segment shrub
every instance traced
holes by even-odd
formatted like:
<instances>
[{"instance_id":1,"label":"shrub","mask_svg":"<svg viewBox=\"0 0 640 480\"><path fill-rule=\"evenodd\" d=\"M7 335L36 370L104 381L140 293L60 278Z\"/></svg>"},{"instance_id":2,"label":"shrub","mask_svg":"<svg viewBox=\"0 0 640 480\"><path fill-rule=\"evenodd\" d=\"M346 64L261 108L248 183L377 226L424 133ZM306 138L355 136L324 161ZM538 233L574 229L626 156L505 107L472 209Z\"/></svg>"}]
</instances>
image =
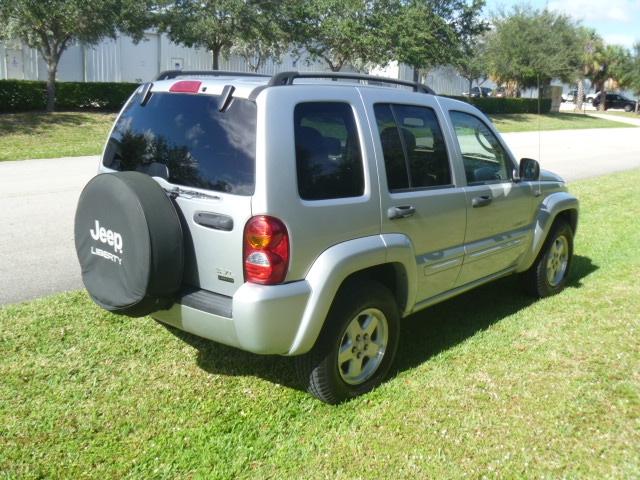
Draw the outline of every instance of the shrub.
<instances>
[{"instance_id":1,"label":"shrub","mask_svg":"<svg viewBox=\"0 0 640 480\"><path fill-rule=\"evenodd\" d=\"M34 81L10 80L0 80L0 112L10 112L30 110L41 110L46 108L46 86L44 82Z\"/></svg>"},{"instance_id":2,"label":"shrub","mask_svg":"<svg viewBox=\"0 0 640 480\"><path fill-rule=\"evenodd\" d=\"M474 105L485 114L504 114L527 113L538 113L538 99L498 97L484 97L474 98L453 96L449 98L454 98ZM540 102L540 113L549 113L551 106L551 99L542 98Z\"/></svg>"},{"instance_id":3,"label":"shrub","mask_svg":"<svg viewBox=\"0 0 640 480\"><path fill-rule=\"evenodd\" d=\"M56 108L67 110L81 110L86 109L115 111L119 110L138 85L133 83L83 82L57 82L56 87ZM42 110L46 108L46 83L41 81L5 80L0 80L0 112L10 112L34 110Z\"/></svg>"}]
</instances>

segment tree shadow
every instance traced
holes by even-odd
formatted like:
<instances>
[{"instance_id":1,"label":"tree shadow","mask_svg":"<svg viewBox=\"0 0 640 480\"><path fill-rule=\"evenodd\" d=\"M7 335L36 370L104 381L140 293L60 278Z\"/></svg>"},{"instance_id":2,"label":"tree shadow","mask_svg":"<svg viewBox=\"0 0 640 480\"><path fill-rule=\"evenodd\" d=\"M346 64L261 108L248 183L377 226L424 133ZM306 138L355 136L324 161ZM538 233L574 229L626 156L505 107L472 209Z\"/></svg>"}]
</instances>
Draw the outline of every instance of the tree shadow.
<instances>
[{"instance_id":1,"label":"tree shadow","mask_svg":"<svg viewBox=\"0 0 640 480\"><path fill-rule=\"evenodd\" d=\"M460 343L501 320L533 304L537 301L523 293L518 276L510 276L480 287L407 317L402 323L400 343L394 367L394 372L400 372L422 364L430 358ZM171 333L197 349L197 363L200 368L212 374L231 376L253 376L298 390L304 389L297 379L293 361L289 357L256 355L204 339L165 325ZM581 288L583 279L599 268L587 257L575 255L567 288Z\"/></svg>"},{"instance_id":2,"label":"tree shadow","mask_svg":"<svg viewBox=\"0 0 640 480\"><path fill-rule=\"evenodd\" d=\"M77 112L70 111L66 112L56 112L52 113L40 112L10 113L4 113L0 114L0 134L26 134L30 135L37 134L52 128L61 127L81 127L86 126L88 122L94 123L97 119L93 118L89 119L86 112ZM109 118L109 122L113 122L113 112L91 112L92 118L99 114Z\"/></svg>"}]
</instances>

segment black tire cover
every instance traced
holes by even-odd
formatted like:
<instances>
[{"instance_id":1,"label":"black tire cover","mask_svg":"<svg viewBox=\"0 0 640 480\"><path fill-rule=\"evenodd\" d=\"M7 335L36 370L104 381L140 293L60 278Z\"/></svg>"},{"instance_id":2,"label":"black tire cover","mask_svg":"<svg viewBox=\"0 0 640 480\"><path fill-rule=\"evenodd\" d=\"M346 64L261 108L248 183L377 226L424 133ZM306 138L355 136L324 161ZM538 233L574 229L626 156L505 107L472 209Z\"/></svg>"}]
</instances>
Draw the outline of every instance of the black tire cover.
<instances>
[{"instance_id":1,"label":"black tire cover","mask_svg":"<svg viewBox=\"0 0 640 480\"><path fill-rule=\"evenodd\" d=\"M80 196L75 218L75 246L81 269L83 282L91 297L98 305L112 312L136 317L169 307L182 282L184 257L182 228L176 209L161 187L150 176L137 172L118 172L96 175L85 187Z\"/></svg>"}]
</instances>

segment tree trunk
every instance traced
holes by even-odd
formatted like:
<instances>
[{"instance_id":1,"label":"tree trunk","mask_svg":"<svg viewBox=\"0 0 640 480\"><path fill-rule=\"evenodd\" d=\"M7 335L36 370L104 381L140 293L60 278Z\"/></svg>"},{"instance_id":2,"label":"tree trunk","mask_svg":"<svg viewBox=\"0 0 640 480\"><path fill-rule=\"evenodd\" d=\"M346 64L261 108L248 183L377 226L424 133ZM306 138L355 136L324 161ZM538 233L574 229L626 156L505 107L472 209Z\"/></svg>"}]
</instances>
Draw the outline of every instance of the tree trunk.
<instances>
[{"instance_id":1,"label":"tree trunk","mask_svg":"<svg viewBox=\"0 0 640 480\"><path fill-rule=\"evenodd\" d=\"M471 98L472 90L472 85L473 81L472 79L468 79L468 94L469 98Z\"/></svg>"},{"instance_id":2,"label":"tree trunk","mask_svg":"<svg viewBox=\"0 0 640 480\"><path fill-rule=\"evenodd\" d=\"M212 70L219 70L219 60L221 49L221 47L215 47L213 48L212 49Z\"/></svg>"},{"instance_id":3,"label":"tree trunk","mask_svg":"<svg viewBox=\"0 0 640 480\"><path fill-rule=\"evenodd\" d=\"M600 91L600 102L598 106L598 110L602 112L606 112L606 90L603 83L603 85Z\"/></svg>"},{"instance_id":4,"label":"tree trunk","mask_svg":"<svg viewBox=\"0 0 640 480\"><path fill-rule=\"evenodd\" d=\"M584 81L585 80L581 79L578 81L577 98L574 99L575 103L575 112L581 112L583 107L584 95Z\"/></svg>"},{"instance_id":5,"label":"tree trunk","mask_svg":"<svg viewBox=\"0 0 640 480\"><path fill-rule=\"evenodd\" d=\"M47 91L47 101L46 112L53 112L55 109L55 100L56 88L55 83L59 58L53 58L49 60L48 65Z\"/></svg>"}]
</instances>

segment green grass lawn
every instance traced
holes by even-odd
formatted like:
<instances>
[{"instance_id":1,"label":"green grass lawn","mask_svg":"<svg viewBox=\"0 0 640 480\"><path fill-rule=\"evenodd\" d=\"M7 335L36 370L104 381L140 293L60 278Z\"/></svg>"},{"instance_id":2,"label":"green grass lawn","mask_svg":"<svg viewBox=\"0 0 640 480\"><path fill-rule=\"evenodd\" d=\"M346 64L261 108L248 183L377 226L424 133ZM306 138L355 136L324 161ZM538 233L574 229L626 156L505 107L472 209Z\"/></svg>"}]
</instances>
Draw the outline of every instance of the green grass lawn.
<instances>
[{"instance_id":1,"label":"green grass lawn","mask_svg":"<svg viewBox=\"0 0 640 480\"><path fill-rule=\"evenodd\" d=\"M9 160L18 160L36 158L54 158L68 156L95 155L100 153L105 143L109 131L115 119L115 114L111 113L83 112L58 112L50 114L38 112L11 114L0 114L0 161Z\"/></svg>"},{"instance_id":2,"label":"green grass lawn","mask_svg":"<svg viewBox=\"0 0 640 480\"><path fill-rule=\"evenodd\" d=\"M493 115L489 116L498 130L503 133L527 131L536 131L539 129L543 131L554 130L577 129L606 128L637 128L632 125L614 121L592 117L584 114L565 113L541 114L515 114Z\"/></svg>"},{"instance_id":3,"label":"green grass lawn","mask_svg":"<svg viewBox=\"0 0 640 480\"><path fill-rule=\"evenodd\" d=\"M608 110L605 112L592 112L595 113L602 113L607 115L611 115L631 118L640 119L640 114L638 114L634 112L627 112L619 110Z\"/></svg>"},{"instance_id":4,"label":"green grass lawn","mask_svg":"<svg viewBox=\"0 0 640 480\"><path fill-rule=\"evenodd\" d=\"M570 286L558 296L535 302L521 293L515 278L504 279L410 317L404 322L395 376L369 395L336 407L327 406L296 389L292 364L287 358L255 356L164 328L150 319L123 318L101 311L80 291L0 309L0 478L356 478L638 478L640 474L640 259L640 170L571 184L571 190L579 196L582 208Z\"/></svg>"}]
</instances>

